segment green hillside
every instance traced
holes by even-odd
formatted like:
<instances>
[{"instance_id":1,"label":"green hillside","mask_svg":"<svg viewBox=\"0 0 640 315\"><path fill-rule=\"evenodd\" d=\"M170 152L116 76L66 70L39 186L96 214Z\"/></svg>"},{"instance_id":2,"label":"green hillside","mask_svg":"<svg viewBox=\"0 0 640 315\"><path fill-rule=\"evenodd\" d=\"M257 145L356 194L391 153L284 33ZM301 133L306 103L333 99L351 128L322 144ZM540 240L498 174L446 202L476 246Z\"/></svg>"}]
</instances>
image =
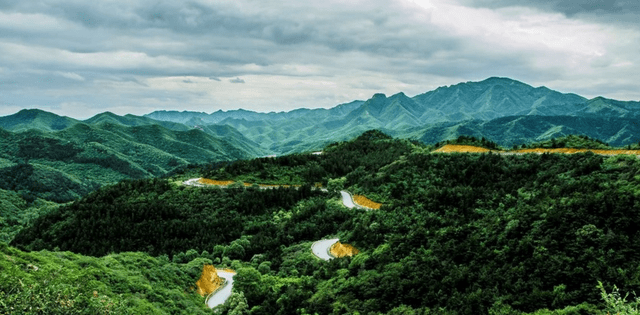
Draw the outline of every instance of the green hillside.
<instances>
[{"instance_id":1,"label":"green hillside","mask_svg":"<svg viewBox=\"0 0 640 315\"><path fill-rule=\"evenodd\" d=\"M88 119L83 121L83 122L87 124L96 125L105 123L112 124L127 126L161 125L166 128L171 130L182 131L186 131L192 129L187 126L183 124L171 122L154 120L149 118L128 114L124 116L120 116L109 112L105 112L96 115Z\"/></svg>"},{"instance_id":2,"label":"green hillside","mask_svg":"<svg viewBox=\"0 0 640 315\"><path fill-rule=\"evenodd\" d=\"M34 198L26 195L24 191L17 192L0 189L0 242L9 242L20 230L34 219L45 213L46 213L60 205L38 198Z\"/></svg>"},{"instance_id":3,"label":"green hillside","mask_svg":"<svg viewBox=\"0 0 640 315\"><path fill-rule=\"evenodd\" d=\"M25 131L31 129L46 131L55 131L64 129L72 126L80 122L80 121L67 117L63 117L38 109L25 109L15 114L7 116L0 117L0 128L11 131L18 132Z\"/></svg>"},{"instance_id":4,"label":"green hillside","mask_svg":"<svg viewBox=\"0 0 640 315\"><path fill-rule=\"evenodd\" d=\"M636 144L640 141L640 127L634 119L624 118L612 118L561 116L513 116L484 121L475 120L457 123L449 122L391 132L395 136L416 139L428 144L454 139L460 136L473 136L477 138L485 137L505 147L545 141L570 135L581 135L607 143L617 147Z\"/></svg>"},{"instance_id":5,"label":"green hillside","mask_svg":"<svg viewBox=\"0 0 640 315\"><path fill-rule=\"evenodd\" d=\"M2 144L0 148L0 157L4 162L0 166L0 188L18 191L23 190L37 197L60 202L70 201L84 195L102 185L114 183L124 179L162 176L177 168L191 164L198 164L249 158L258 153L243 144L247 151L227 141L198 130L177 131L168 129L159 125L145 125L129 127L118 124L103 122L96 125L79 123L57 132L48 132L33 130L17 133L3 131Z\"/></svg>"},{"instance_id":6,"label":"green hillside","mask_svg":"<svg viewBox=\"0 0 640 315\"><path fill-rule=\"evenodd\" d=\"M186 178L183 174L167 180L151 179L119 182L41 216L17 234L10 244L24 250L43 250L39 255L56 255L51 250L67 250L98 256L113 253L99 260L110 260L122 251L142 251L158 257L168 256L173 263L184 263L199 258L237 270L233 290L237 294L218 310L225 315L244 308L246 314L604 314L638 306L632 301L618 305L602 300L598 280L609 293L616 284L622 292L640 292L640 234L636 226L640 224L638 171L640 163L636 157L604 157L589 153L568 155L553 154L539 155L453 154L431 153L431 148L415 142L393 139L378 131L368 131L354 140L330 144L319 154L298 154L217 164L197 170L200 176L218 179L303 184L301 188L260 189L256 187L239 188L191 187L180 184ZM361 250L358 255L324 262L310 254L311 242L326 237L337 237ZM318 182L368 197L384 205L378 211L345 208L335 192L312 191L311 185ZM165 307L149 289L130 289L135 296L160 308ZM149 270L168 263L137 253ZM99 291L122 292L116 280ZM19 278L26 268L13 268L10 274ZM175 285L171 281L159 284L164 290ZM200 309L184 304L185 311ZM16 256L25 253L11 249Z\"/></svg>"},{"instance_id":7,"label":"green hillside","mask_svg":"<svg viewBox=\"0 0 640 315\"><path fill-rule=\"evenodd\" d=\"M608 144L596 139L589 138L588 136L583 136L569 135L562 137L558 138L554 138L545 141L528 144L529 147L538 148L575 148L598 149L612 149ZM634 145L635 148L638 145Z\"/></svg>"},{"instance_id":8,"label":"green hillside","mask_svg":"<svg viewBox=\"0 0 640 315\"><path fill-rule=\"evenodd\" d=\"M57 251L24 252L0 243L0 269L2 273L0 280L0 313L5 314L196 314L210 314L201 297L194 292L193 284L198 278L203 265L211 261L204 259L197 259L185 264L173 263L162 257L151 257L143 253L127 253L113 254L98 258Z\"/></svg>"},{"instance_id":9,"label":"green hillside","mask_svg":"<svg viewBox=\"0 0 640 315\"><path fill-rule=\"evenodd\" d=\"M287 112L260 113L241 109L225 111L219 110L209 114L201 112L156 111L143 117L131 115L119 116L109 112L102 113L82 122L39 110L24 110L16 114L0 118L0 127L10 131L22 131L33 129L48 132L69 129L80 123L111 130L118 129L107 126L139 127L159 125L171 131L199 130L232 144L224 150L238 149L253 157L319 150L332 142L348 140L368 130L380 129L396 137L414 139L430 144L465 136L484 137L506 147L547 140L571 134L584 135L617 146L629 145L640 142L637 120L640 116L640 102L620 101L599 97L590 100L575 94L558 92L544 87L534 87L512 79L492 77L478 82L466 82L440 88L411 97L401 93L389 96L379 93L365 101L355 101L327 109L298 109Z\"/></svg>"}]
</instances>

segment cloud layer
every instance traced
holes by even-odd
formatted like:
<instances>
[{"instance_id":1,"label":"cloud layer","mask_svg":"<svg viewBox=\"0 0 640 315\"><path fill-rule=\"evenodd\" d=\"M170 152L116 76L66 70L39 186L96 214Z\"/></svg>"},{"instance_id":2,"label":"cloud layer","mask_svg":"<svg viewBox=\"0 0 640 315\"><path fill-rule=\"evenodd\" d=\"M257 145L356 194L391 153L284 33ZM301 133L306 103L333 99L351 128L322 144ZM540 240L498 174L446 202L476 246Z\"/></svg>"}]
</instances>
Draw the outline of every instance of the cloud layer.
<instances>
[{"instance_id":1,"label":"cloud layer","mask_svg":"<svg viewBox=\"0 0 640 315\"><path fill-rule=\"evenodd\" d=\"M5 0L0 3L0 100L0 115L12 114L16 109L36 107L79 118L88 117L102 111L141 114L160 109L211 111L240 108L262 111L279 111L302 107L329 107L356 99L366 99L376 92L418 94L439 86L494 76L506 76L533 84L591 97L598 95L622 99L640 99L638 90L639 30L633 19L638 17L640 6L630 1L613 1L603 5L589 5L590 1L540 1L533 4L523 0L420 0L326 1L321 2L236 0L220 1L191 0L185 1L110 0L97 2L74 0L43 0L25 1Z\"/></svg>"}]
</instances>

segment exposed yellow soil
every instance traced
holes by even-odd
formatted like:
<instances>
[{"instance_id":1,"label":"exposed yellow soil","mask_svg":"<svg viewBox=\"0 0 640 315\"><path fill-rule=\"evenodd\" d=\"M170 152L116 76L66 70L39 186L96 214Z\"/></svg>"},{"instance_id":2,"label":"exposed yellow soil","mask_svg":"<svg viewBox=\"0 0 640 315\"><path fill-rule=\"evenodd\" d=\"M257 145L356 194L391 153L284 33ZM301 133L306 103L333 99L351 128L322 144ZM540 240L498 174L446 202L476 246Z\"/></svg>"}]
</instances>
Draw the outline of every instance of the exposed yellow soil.
<instances>
[{"instance_id":1,"label":"exposed yellow soil","mask_svg":"<svg viewBox=\"0 0 640 315\"><path fill-rule=\"evenodd\" d=\"M342 244L342 243L338 241L330 247L330 253L335 257L339 258L347 256L351 256L350 257L359 253L359 250L352 246L353 245L346 244Z\"/></svg>"},{"instance_id":2,"label":"exposed yellow soil","mask_svg":"<svg viewBox=\"0 0 640 315\"><path fill-rule=\"evenodd\" d=\"M434 151L434 152L443 153L451 153L455 152L460 153L483 153L488 152L491 150L484 148L475 146L465 145L454 145L448 144Z\"/></svg>"},{"instance_id":3,"label":"exposed yellow soil","mask_svg":"<svg viewBox=\"0 0 640 315\"><path fill-rule=\"evenodd\" d=\"M224 181L201 178L198 182L202 184L211 185L218 185L225 186L234 183L233 181Z\"/></svg>"},{"instance_id":4,"label":"exposed yellow soil","mask_svg":"<svg viewBox=\"0 0 640 315\"><path fill-rule=\"evenodd\" d=\"M358 204L358 205L373 209L380 209L380 208L382 204L373 201L364 196L360 195L353 195L353 199L354 203Z\"/></svg>"},{"instance_id":5,"label":"exposed yellow soil","mask_svg":"<svg viewBox=\"0 0 640 315\"><path fill-rule=\"evenodd\" d=\"M216 180L204 178L201 178L198 182L202 184L209 185L227 186L232 184L236 182L229 180ZM288 185L266 184L259 184L258 186L267 188L270 187L300 187L300 185ZM245 183L247 182L243 183L244 186L249 187L255 185L252 183Z\"/></svg>"},{"instance_id":6,"label":"exposed yellow soil","mask_svg":"<svg viewBox=\"0 0 640 315\"><path fill-rule=\"evenodd\" d=\"M300 185L286 185L268 184L259 184L259 187L271 188L272 187L283 187L287 188L292 187L300 187Z\"/></svg>"},{"instance_id":7,"label":"exposed yellow soil","mask_svg":"<svg viewBox=\"0 0 640 315\"><path fill-rule=\"evenodd\" d=\"M640 155L640 150L625 150L617 149L613 150L595 149L558 148L530 148L505 151L497 151L475 146L463 145L446 145L432 152L441 153L484 153L488 152L501 153L519 153L523 154L530 153L536 153L540 154L545 153L572 154L577 153L592 152L596 154L607 155L619 155L623 154L630 155Z\"/></svg>"},{"instance_id":8,"label":"exposed yellow soil","mask_svg":"<svg viewBox=\"0 0 640 315\"><path fill-rule=\"evenodd\" d=\"M223 279L219 277L216 270L213 265L204 265L202 273L200 279L196 282L197 288L197 293L204 297L205 296L215 291L223 285Z\"/></svg>"}]
</instances>

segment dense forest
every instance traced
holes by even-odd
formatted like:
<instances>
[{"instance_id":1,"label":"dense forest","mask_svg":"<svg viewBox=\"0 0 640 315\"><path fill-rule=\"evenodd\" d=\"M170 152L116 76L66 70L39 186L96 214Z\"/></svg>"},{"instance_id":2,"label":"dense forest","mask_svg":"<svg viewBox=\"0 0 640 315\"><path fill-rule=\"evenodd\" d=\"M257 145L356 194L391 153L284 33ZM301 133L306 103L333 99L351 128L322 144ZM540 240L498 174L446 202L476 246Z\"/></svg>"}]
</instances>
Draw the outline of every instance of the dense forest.
<instances>
[{"instance_id":1,"label":"dense forest","mask_svg":"<svg viewBox=\"0 0 640 315\"><path fill-rule=\"evenodd\" d=\"M640 292L640 203L640 162L636 156L602 156L591 153L503 155L493 154L432 153L433 146L392 138L377 131L370 131L353 140L331 144L318 154L301 154L213 164L198 168L181 168L165 179L128 180L100 189L72 203L48 211L19 232L0 255L3 271L0 281L0 294L17 305L28 304L28 289L11 289L26 280L43 296L64 292L77 295L77 305L89 305L98 281L120 311L114 313L174 313L179 301L193 301L200 298L188 289L188 278L197 281L197 270L205 263L236 269L234 293L227 303L214 311L223 314L579 314L632 313L639 305L633 294L623 303L624 292ZM86 282L65 274L71 290L59 280L51 292L43 290L43 277L28 264L59 266L80 259L98 267L128 257L136 257L124 270L139 268L141 275L124 288L105 266L106 280L93 273ZM361 250L358 255L324 262L311 255L310 243L324 237L337 237ZM254 183L295 184L301 187L266 189L236 185L229 188L184 186L181 182L194 176ZM342 189L364 195L384 205L380 210L370 211L342 206L335 191ZM487 140L465 137L451 143L480 144L491 149L495 144ZM171 279L161 281L144 269L168 268ZM558 139L566 144L594 145L589 138ZM181 312L200 313L203 308L183 302ZM0 312L10 313L6 303L0 305ZM178 290L175 296L157 290ZM20 257L20 263L8 261L9 257ZM330 189L326 192L313 188L321 185ZM107 313L102 305L94 309Z\"/></svg>"}]
</instances>

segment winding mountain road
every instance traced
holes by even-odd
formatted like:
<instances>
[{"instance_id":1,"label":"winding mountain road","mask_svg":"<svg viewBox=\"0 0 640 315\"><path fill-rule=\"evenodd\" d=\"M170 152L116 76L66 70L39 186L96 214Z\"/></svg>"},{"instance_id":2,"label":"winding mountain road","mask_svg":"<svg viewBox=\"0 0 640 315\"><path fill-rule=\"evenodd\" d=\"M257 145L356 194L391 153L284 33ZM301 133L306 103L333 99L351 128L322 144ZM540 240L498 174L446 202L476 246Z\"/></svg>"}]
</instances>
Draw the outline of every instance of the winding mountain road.
<instances>
[{"instance_id":1,"label":"winding mountain road","mask_svg":"<svg viewBox=\"0 0 640 315\"><path fill-rule=\"evenodd\" d=\"M204 187L204 184L202 184L198 182L201 178L194 178L187 180L183 182L183 184L189 186Z\"/></svg>"},{"instance_id":2,"label":"winding mountain road","mask_svg":"<svg viewBox=\"0 0 640 315\"><path fill-rule=\"evenodd\" d=\"M325 239L318 241L314 242L311 247L312 251L313 254L319 258L324 260L326 261L330 260L334 258L329 252L331 246L340 240L336 238L334 239Z\"/></svg>"},{"instance_id":3,"label":"winding mountain road","mask_svg":"<svg viewBox=\"0 0 640 315\"><path fill-rule=\"evenodd\" d=\"M350 193L346 191L340 191L342 199L343 205L348 208L360 208L360 206L356 205L354 202L352 197Z\"/></svg>"},{"instance_id":4,"label":"winding mountain road","mask_svg":"<svg viewBox=\"0 0 640 315\"><path fill-rule=\"evenodd\" d=\"M232 292L233 282L233 277L236 273L228 271L222 270L217 270L218 276L224 278L226 281L225 286L220 289L207 298L206 303L208 307L213 308L224 303L230 296Z\"/></svg>"},{"instance_id":5,"label":"winding mountain road","mask_svg":"<svg viewBox=\"0 0 640 315\"><path fill-rule=\"evenodd\" d=\"M218 276L219 276L227 280L225 286L221 289L217 291L207 298L206 303L210 308L223 304L228 299L231 294L233 283L233 276L236 274L231 272L222 270L217 270ZM330 247L334 244L339 241L338 237L333 239L325 239L314 242L311 247L313 254L319 258L327 261L334 258L330 253ZM351 195L348 191L340 191L340 192L343 205L348 208L364 208L355 204ZM198 182L201 178L193 178L183 182L183 184L189 186L204 187L205 185ZM322 189L323 191L327 191L326 189Z\"/></svg>"}]
</instances>

